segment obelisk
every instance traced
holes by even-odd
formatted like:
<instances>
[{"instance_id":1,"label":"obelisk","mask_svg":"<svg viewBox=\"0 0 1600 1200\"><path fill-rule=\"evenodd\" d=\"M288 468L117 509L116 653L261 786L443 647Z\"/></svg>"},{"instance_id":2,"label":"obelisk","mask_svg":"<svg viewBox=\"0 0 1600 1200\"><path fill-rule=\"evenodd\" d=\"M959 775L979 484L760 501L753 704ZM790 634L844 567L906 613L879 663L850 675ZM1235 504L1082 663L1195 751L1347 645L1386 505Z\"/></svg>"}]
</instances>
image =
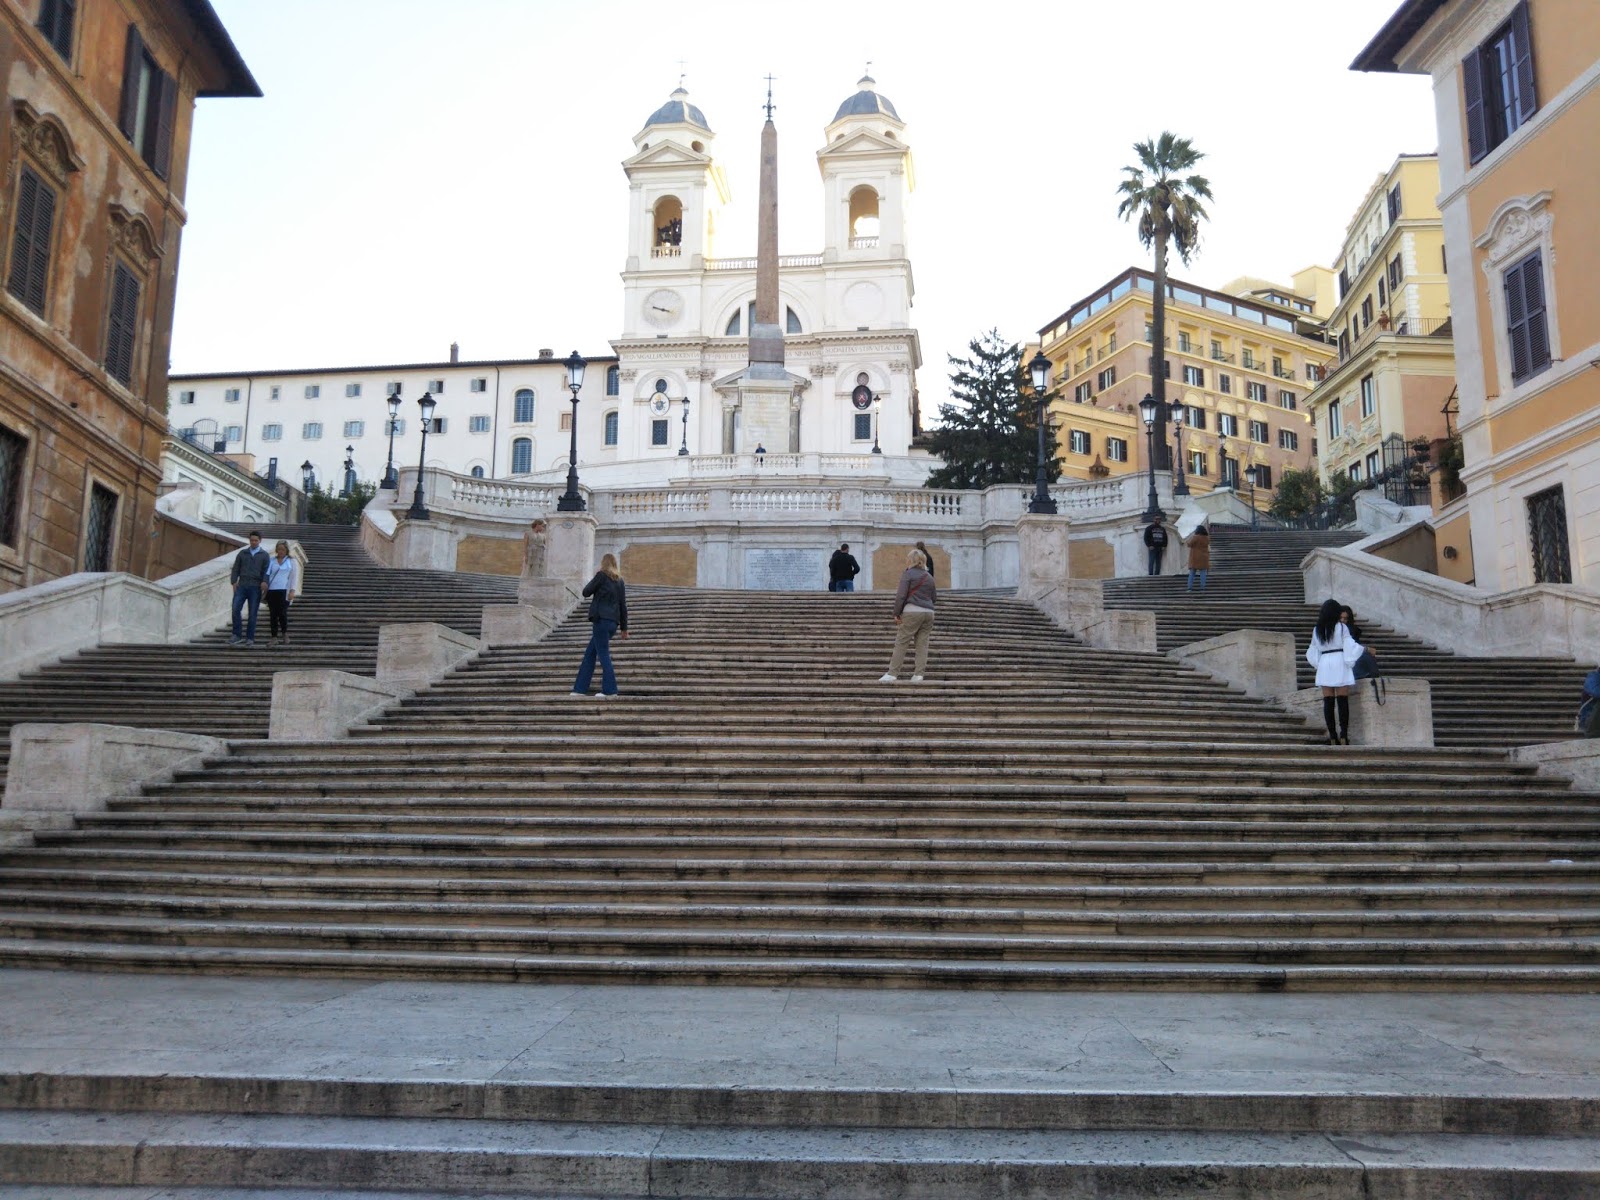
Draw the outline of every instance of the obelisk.
<instances>
[{"instance_id":1,"label":"obelisk","mask_svg":"<svg viewBox=\"0 0 1600 1200\"><path fill-rule=\"evenodd\" d=\"M794 385L785 368L784 331L780 318L777 176L777 133L772 117L771 77L766 106L767 118L761 134L755 311L749 338L749 359L740 388L740 449L747 454L759 447L774 453L795 451L792 441Z\"/></svg>"}]
</instances>

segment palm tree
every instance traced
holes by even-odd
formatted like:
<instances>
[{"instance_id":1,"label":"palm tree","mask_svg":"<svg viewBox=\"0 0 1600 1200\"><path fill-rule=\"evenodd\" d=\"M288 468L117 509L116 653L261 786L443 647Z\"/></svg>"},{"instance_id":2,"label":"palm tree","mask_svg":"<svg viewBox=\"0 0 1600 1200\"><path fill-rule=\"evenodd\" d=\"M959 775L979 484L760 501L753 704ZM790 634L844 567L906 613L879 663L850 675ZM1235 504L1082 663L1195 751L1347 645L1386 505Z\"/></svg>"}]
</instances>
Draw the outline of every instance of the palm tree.
<instances>
[{"instance_id":1,"label":"palm tree","mask_svg":"<svg viewBox=\"0 0 1600 1200\"><path fill-rule=\"evenodd\" d=\"M1135 143L1138 165L1124 167L1126 175L1118 189L1122 196L1117 215L1125 220L1136 218L1141 244L1154 250L1155 286L1153 299L1152 394L1157 404L1157 427L1165 431L1169 417L1165 384L1165 311L1168 245L1174 246L1186 267L1198 246L1200 222L1208 217L1201 201L1213 199L1208 180L1198 174L1185 175L1205 156L1188 141L1164 130L1156 140ZM1164 433L1157 442L1157 469L1170 469L1170 455Z\"/></svg>"}]
</instances>

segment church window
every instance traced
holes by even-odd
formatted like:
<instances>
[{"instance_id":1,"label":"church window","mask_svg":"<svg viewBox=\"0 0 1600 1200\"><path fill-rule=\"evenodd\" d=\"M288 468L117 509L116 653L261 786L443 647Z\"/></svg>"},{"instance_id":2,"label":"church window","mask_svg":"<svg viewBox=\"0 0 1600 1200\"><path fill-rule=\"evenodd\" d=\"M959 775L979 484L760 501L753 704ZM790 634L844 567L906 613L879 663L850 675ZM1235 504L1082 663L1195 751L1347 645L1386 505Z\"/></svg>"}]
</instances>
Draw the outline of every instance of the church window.
<instances>
[{"instance_id":1,"label":"church window","mask_svg":"<svg viewBox=\"0 0 1600 1200\"><path fill-rule=\"evenodd\" d=\"M471 476L475 478L481 478L485 477L485 467L480 464L476 464L471 467Z\"/></svg>"},{"instance_id":2,"label":"church window","mask_svg":"<svg viewBox=\"0 0 1600 1200\"><path fill-rule=\"evenodd\" d=\"M605 413L603 422L604 432L604 445L613 447L618 445L619 437L619 415L617 411L613 410Z\"/></svg>"},{"instance_id":3,"label":"church window","mask_svg":"<svg viewBox=\"0 0 1600 1200\"><path fill-rule=\"evenodd\" d=\"M620 392L620 368L614 365L607 369L606 374L605 395L610 396L618 396Z\"/></svg>"},{"instance_id":4,"label":"church window","mask_svg":"<svg viewBox=\"0 0 1600 1200\"><path fill-rule=\"evenodd\" d=\"M656 202L653 212L652 258L678 257L681 252L683 225L683 205L676 197L668 196Z\"/></svg>"},{"instance_id":5,"label":"church window","mask_svg":"<svg viewBox=\"0 0 1600 1200\"><path fill-rule=\"evenodd\" d=\"M786 332L790 334L798 334L802 332L802 328L800 320L798 316L792 308L786 308Z\"/></svg>"},{"instance_id":6,"label":"church window","mask_svg":"<svg viewBox=\"0 0 1600 1200\"><path fill-rule=\"evenodd\" d=\"M535 404L535 395L531 389L523 388L516 391L514 397L514 421L518 423L529 423L534 420Z\"/></svg>"},{"instance_id":7,"label":"church window","mask_svg":"<svg viewBox=\"0 0 1600 1200\"><path fill-rule=\"evenodd\" d=\"M849 195L849 248L877 248L880 230L879 209L879 196L871 186L863 185L854 189Z\"/></svg>"},{"instance_id":8,"label":"church window","mask_svg":"<svg viewBox=\"0 0 1600 1200\"><path fill-rule=\"evenodd\" d=\"M531 472L532 452L533 442L528 438L516 438L512 444L512 458L511 469L513 474L525 474Z\"/></svg>"},{"instance_id":9,"label":"church window","mask_svg":"<svg viewBox=\"0 0 1600 1200\"><path fill-rule=\"evenodd\" d=\"M854 441L873 441L872 418L870 413L856 413L854 417Z\"/></svg>"},{"instance_id":10,"label":"church window","mask_svg":"<svg viewBox=\"0 0 1600 1200\"><path fill-rule=\"evenodd\" d=\"M725 329L725 335L732 336L738 336L742 331L742 311L736 308L728 320Z\"/></svg>"},{"instance_id":11,"label":"church window","mask_svg":"<svg viewBox=\"0 0 1600 1200\"><path fill-rule=\"evenodd\" d=\"M652 421L651 442L652 447L660 447L669 445L669 431L667 419L656 419Z\"/></svg>"}]
</instances>

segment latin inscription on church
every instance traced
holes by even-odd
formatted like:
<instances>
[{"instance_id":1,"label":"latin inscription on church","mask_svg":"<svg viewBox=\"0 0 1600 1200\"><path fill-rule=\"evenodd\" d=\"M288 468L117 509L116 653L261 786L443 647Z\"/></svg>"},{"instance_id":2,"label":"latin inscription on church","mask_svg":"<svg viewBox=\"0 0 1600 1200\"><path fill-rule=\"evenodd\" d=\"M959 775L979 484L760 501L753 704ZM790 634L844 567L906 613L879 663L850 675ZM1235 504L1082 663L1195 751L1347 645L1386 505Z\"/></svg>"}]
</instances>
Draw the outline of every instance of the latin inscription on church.
<instances>
[{"instance_id":1,"label":"latin inscription on church","mask_svg":"<svg viewBox=\"0 0 1600 1200\"><path fill-rule=\"evenodd\" d=\"M744 588L754 590L826 590L826 555L819 551L784 548L761 549L752 548L745 551Z\"/></svg>"}]
</instances>

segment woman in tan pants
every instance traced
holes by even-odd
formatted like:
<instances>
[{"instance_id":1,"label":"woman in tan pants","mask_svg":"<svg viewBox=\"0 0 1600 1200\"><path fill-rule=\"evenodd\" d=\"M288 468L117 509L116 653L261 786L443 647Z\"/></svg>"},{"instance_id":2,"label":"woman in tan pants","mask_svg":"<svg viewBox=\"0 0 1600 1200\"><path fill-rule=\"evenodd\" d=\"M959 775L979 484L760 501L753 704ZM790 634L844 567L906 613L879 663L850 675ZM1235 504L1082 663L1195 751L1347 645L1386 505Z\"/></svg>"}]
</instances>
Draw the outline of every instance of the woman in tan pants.
<instances>
[{"instance_id":1,"label":"woman in tan pants","mask_svg":"<svg viewBox=\"0 0 1600 1200\"><path fill-rule=\"evenodd\" d=\"M914 667L911 682L922 682L927 660L929 635L933 626L936 589L921 551L913 548L908 555L908 565L899 582L894 604L894 618L898 628L895 646L887 673L880 677L880 682L896 683L908 649L915 647Z\"/></svg>"}]
</instances>

